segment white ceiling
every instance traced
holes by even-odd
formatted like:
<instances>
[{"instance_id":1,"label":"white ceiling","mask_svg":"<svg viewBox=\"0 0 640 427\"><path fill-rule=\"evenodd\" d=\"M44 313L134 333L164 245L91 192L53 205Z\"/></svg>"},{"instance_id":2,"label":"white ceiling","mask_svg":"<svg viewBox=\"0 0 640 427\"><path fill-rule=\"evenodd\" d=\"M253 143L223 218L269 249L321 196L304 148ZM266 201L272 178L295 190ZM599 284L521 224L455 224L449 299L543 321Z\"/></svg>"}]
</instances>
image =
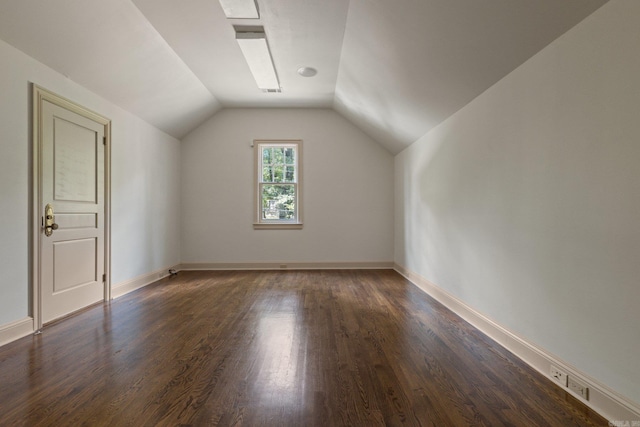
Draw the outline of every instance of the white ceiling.
<instances>
[{"instance_id":1,"label":"white ceiling","mask_svg":"<svg viewBox=\"0 0 640 427\"><path fill-rule=\"evenodd\" d=\"M332 107L394 153L408 146L606 2L601 0L258 0L261 20L226 20L218 0L0 0L0 38L78 83L180 139L220 109L238 107ZM263 93L257 88L235 39L232 24L264 25L282 88L282 93ZM304 65L318 69L316 77L304 78L295 72Z\"/></svg>"}]
</instances>

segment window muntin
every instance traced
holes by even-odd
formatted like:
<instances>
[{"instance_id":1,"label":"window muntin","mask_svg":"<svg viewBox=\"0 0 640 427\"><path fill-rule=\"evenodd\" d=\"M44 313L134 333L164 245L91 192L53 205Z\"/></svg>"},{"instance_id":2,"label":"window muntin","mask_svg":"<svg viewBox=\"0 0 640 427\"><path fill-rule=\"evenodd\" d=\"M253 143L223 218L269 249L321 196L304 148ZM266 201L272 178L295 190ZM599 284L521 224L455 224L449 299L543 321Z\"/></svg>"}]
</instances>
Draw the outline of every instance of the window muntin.
<instances>
[{"instance_id":1,"label":"window muntin","mask_svg":"<svg viewBox=\"0 0 640 427\"><path fill-rule=\"evenodd\" d=\"M300 185L301 169L301 140L293 141L254 141L254 150L256 150L256 215L255 226L268 226L264 228L301 228L301 189Z\"/></svg>"}]
</instances>

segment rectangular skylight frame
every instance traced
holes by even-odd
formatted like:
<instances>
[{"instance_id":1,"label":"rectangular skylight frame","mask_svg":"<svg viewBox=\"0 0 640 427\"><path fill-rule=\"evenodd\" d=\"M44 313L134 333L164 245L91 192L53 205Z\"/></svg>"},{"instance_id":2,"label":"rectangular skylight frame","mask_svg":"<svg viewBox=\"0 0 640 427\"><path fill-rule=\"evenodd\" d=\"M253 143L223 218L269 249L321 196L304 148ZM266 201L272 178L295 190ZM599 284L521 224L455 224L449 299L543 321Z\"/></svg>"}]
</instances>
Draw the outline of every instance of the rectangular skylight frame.
<instances>
[{"instance_id":1,"label":"rectangular skylight frame","mask_svg":"<svg viewBox=\"0 0 640 427\"><path fill-rule=\"evenodd\" d=\"M260 19L260 14L256 0L219 0L225 14L228 19Z\"/></svg>"},{"instance_id":2,"label":"rectangular skylight frame","mask_svg":"<svg viewBox=\"0 0 640 427\"><path fill-rule=\"evenodd\" d=\"M281 90L277 74L263 27L252 27L234 26L236 33L236 39L238 43L257 85L261 90L271 92L280 92Z\"/></svg>"}]
</instances>

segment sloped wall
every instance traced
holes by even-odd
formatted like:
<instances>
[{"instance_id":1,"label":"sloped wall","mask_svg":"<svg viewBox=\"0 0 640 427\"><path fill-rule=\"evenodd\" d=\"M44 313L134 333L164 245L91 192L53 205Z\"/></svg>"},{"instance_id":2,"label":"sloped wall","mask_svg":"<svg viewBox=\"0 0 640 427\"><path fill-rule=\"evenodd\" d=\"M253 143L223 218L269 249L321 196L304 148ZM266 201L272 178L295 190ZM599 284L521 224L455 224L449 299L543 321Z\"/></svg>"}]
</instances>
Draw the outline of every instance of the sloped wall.
<instances>
[{"instance_id":1,"label":"sloped wall","mask_svg":"<svg viewBox=\"0 0 640 427\"><path fill-rule=\"evenodd\" d=\"M640 225L640 54L640 1L614 0L607 4L396 157L395 161L396 201L395 260L401 266L420 275L477 310L634 401L640 403L640 328Z\"/></svg>"}]
</instances>

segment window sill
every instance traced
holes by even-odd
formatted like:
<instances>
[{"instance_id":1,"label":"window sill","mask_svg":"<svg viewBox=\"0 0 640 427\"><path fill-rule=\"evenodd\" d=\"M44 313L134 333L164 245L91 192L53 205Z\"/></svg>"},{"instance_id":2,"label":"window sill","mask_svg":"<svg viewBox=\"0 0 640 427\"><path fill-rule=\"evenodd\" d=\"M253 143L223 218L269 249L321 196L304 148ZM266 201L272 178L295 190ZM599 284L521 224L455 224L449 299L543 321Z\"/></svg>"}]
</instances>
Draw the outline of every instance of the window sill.
<instances>
[{"instance_id":1,"label":"window sill","mask_svg":"<svg viewBox=\"0 0 640 427\"><path fill-rule=\"evenodd\" d=\"M303 228L303 223L254 223L252 227L256 230L272 229L273 230L295 230Z\"/></svg>"}]
</instances>

